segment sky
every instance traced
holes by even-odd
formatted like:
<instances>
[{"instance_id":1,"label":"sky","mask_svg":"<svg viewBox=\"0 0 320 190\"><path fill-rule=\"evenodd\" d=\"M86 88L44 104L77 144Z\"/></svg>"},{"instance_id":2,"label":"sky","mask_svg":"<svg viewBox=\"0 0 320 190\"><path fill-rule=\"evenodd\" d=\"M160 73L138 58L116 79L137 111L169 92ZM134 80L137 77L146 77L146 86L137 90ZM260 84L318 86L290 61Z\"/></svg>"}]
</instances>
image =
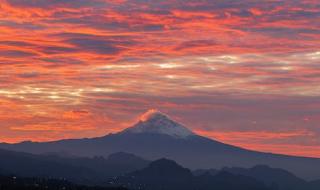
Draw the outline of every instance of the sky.
<instances>
[{"instance_id":1,"label":"sky","mask_svg":"<svg viewBox=\"0 0 320 190\"><path fill-rule=\"evenodd\" d=\"M255 150L301 156L320 157L320 0L169 0L165 1L151 0L0 0L0 141L13 143L27 140L38 141L49 141L68 138L94 137L117 132L135 123L139 115L152 108L160 110L199 134L224 142Z\"/></svg>"}]
</instances>

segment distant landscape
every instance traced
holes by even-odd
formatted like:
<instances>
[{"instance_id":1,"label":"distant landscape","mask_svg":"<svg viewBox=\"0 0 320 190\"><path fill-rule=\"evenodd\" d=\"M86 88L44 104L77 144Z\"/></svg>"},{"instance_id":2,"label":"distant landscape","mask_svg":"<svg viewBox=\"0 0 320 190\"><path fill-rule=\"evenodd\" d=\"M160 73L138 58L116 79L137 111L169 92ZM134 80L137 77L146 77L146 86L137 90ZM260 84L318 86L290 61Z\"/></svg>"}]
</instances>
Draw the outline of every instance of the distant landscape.
<instances>
[{"instance_id":1,"label":"distant landscape","mask_svg":"<svg viewBox=\"0 0 320 190\"><path fill-rule=\"evenodd\" d=\"M3 181L10 180L4 184L11 188L36 188L40 189L46 186L60 189L64 186L68 189L106 189L119 188L137 190L141 189L150 190L176 190L180 189L193 190L199 189L206 190L214 189L229 190L289 190L316 190L320 188L320 178L319 173L320 159L297 157L251 151L219 142L199 136L187 128L171 119L166 115L156 110L148 110L135 125L115 134L89 139L78 139L39 143L35 142L24 142L16 144L10 144L2 143L0 153L0 172ZM307 165L314 162L316 165ZM116 150L119 152L109 153Z\"/></svg>"},{"instance_id":2,"label":"distant landscape","mask_svg":"<svg viewBox=\"0 0 320 190\"><path fill-rule=\"evenodd\" d=\"M208 190L216 188L226 190L231 190L235 189L242 190L288 190L286 189L298 190L302 189L309 190L318 190L320 186L320 180L308 181L297 177L293 174L285 170L264 165L255 166L251 168L226 167L219 170L215 169L207 169L191 170L183 167L174 161L164 158L153 161L149 161L129 153L116 153L111 155L106 159L101 157L91 158L82 158L78 157L68 158L50 155L36 155L7 151L0 151L1 158L0 183L0 189L7 190L23 189L33 190L44 189L55 190L59 189L82 190L124 190L128 189L137 190L141 189L150 190L158 190L167 189L169 190L182 189L192 190L197 189Z\"/></svg>"},{"instance_id":3,"label":"distant landscape","mask_svg":"<svg viewBox=\"0 0 320 190\"><path fill-rule=\"evenodd\" d=\"M0 190L320 190L320 0L0 0Z\"/></svg>"}]
</instances>

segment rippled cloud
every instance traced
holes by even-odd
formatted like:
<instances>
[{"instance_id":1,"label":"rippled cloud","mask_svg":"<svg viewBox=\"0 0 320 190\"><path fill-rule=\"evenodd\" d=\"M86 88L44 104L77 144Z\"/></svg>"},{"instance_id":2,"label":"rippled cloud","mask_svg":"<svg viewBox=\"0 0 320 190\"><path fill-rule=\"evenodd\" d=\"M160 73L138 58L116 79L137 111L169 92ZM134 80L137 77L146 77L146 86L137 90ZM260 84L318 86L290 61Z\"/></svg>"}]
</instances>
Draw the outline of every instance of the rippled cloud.
<instances>
[{"instance_id":1,"label":"rippled cloud","mask_svg":"<svg viewBox=\"0 0 320 190\"><path fill-rule=\"evenodd\" d=\"M80 0L71 1L63 0L37 1L19 0L0 0L0 141L16 142L26 140L44 141L66 138L89 137L99 136L118 131L134 123L138 115L150 108L158 108L199 133L225 142L253 149L282 153L310 156L320 156L319 128L320 64L320 3L315 0L291 1L266 1L194 0L184 1L94 0L90 1Z\"/></svg>"}]
</instances>

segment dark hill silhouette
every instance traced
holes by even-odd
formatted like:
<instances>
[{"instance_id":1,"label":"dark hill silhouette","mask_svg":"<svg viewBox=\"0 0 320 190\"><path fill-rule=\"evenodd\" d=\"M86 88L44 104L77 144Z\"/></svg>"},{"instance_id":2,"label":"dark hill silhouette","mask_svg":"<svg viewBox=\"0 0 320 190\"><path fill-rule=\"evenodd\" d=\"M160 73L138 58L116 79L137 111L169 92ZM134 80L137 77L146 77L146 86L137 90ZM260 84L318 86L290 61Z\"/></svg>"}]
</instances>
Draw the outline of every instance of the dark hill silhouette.
<instances>
[{"instance_id":1,"label":"dark hill silhouette","mask_svg":"<svg viewBox=\"0 0 320 190\"><path fill-rule=\"evenodd\" d=\"M69 182L65 180L61 180L44 178L25 178L10 176L0 176L0 190L126 190L125 188L115 187L97 187L99 186L92 187L80 185L77 185Z\"/></svg>"},{"instance_id":2,"label":"dark hill silhouette","mask_svg":"<svg viewBox=\"0 0 320 190\"><path fill-rule=\"evenodd\" d=\"M309 181L299 178L293 174L285 170L278 168L272 168L268 166L264 165L258 165L251 168L247 168L233 167L232 168L226 167L220 170L212 169L208 169L206 170L204 169L192 171L195 176L202 176L202 177L207 175L212 176L217 176L224 172L242 177L248 177L264 183L265 185L273 190L313 190L320 189L320 180ZM201 182L204 183L206 182Z\"/></svg>"},{"instance_id":3,"label":"dark hill silhouette","mask_svg":"<svg viewBox=\"0 0 320 190\"><path fill-rule=\"evenodd\" d=\"M213 169L199 169L192 171L193 175L198 176L202 175L206 173L211 175L215 175L219 173L220 171L221 170Z\"/></svg>"},{"instance_id":4,"label":"dark hill silhouette","mask_svg":"<svg viewBox=\"0 0 320 190\"><path fill-rule=\"evenodd\" d=\"M179 189L188 190L210 190L214 189L225 190L249 190L270 190L263 183L249 177L230 174L232 173L222 172L214 176L207 173L203 175L197 177L193 176L190 170L182 167L175 162L167 159L161 159L153 162L146 168L111 180L110 183L123 186L133 190L137 189L154 190L175 190Z\"/></svg>"},{"instance_id":5,"label":"dark hill silhouette","mask_svg":"<svg viewBox=\"0 0 320 190\"><path fill-rule=\"evenodd\" d=\"M188 189L189 183L192 179L193 176L189 170L180 166L173 161L165 159L161 159L151 163L148 167L139 171L134 172L128 175L130 179L133 178L132 182L138 184L136 185L144 184L147 189L151 189L155 190L160 189L172 190L177 189Z\"/></svg>"},{"instance_id":6,"label":"dark hill silhouette","mask_svg":"<svg viewBox=\"0 0 320 190\"><path fill-rule=\"evenodd\" d=\"M151 162L132 154L122 152L118 152L110 155L106 158L100 156L96 156L92 158L80 157L76 157L66 158L58 156L49 156L45 157L46 159L63 164L68 164L68 165L84 167L94 171L101 177L107 178L107 177L120 175L140 169L145 167Z\"/></svg>"},{"instance_id":7,"label":"dark hill silhouette","mask_svg":"<svg viewBox=\"0 0 320 190\"><path fill-rule=\"evenodd\" d=\"M76 182L85 184L98 183L103 181L109 177L123 174L143 168L150 162L131 154L123 153L118 153L110 155L110 157L106 159L102 157L88 158L65 158L56 156L40 155L32 155L34 154L16 152L4 150L0 150L0 174L12 174L27 177L41 177L64 178Z\"/></svg>"},{"instance_id":8,"label":"dark hill silhouette","mask_svg":"<svg viewBox=\"0 0 320 190\"><path fill-rule=\"evenodd\" d=\"M270 186L274 185L275 184L282 190L290 189L291 190L296 190L305 189L308 185L307 181L304 180L297 177L293 174L285 170L277 168L272 168L268 166L263 165L259 165L248 169L244 168L223 168L223 171L226 171L230 173L246 176L248 176L256 179L262 181Z\"/></svg>"},{"instance_id":9,"label":"dark hill silhouette","mask_svg":"<svg viewBox=\"0 0 320 190\"><path fill-rule=\"evenodd\" d=\"M90 185L124 186L133 189L139 189L143 188L153 190L162 189L173 190L177 189L192 190L209 190L213 189L226 190L248 190L246 189L255 190L316 190L320 189L320 181L307 182L284 170L280 169L271 168L267 166L257 166L248 169L242 168L224 168L220 171L214 170L199 170L200 172L195 175L188 169L181 166L174 161L167 159L161 159L151 162L145 160L132 154L120 152L111 155L106 159L102 157L86 158L69 157L67 158L49 155L35 155L27 153L23 153L4 150L0 150L0 175L11 175L27 177L67 179L76 183ZM106 183L107 179L111 179L110 183Z\"/></svg>"},{"instance_id":10,"label":"dark hill silhouette","mask_svg":"<svg viewBox=\"0 0 320 190\"><path fill-rule=\"evenodd\" d=\"M267 186L261 182L253 178L245 176L240 175L236 175L223 171L215 175L212 175L208 173L196 177L195 185L197 188L195 189L208 190L212 189L227 190L271 190L273 188Z\"/></svg>"},{"instance_id":11,"label":"dark hill silhouette","mask_svg":"<svg viewBox=\"0 0 320 190\"><path fill-rule=\"evenodd\" d=\"M309 183L309 187L308 185L309 189L310 190L319 190L320 188L320 180L315 180L310 182Z\"/></svg>"},{"instance_id":12,"label":"dark hill silhouette","mask_svg":"<svg viewBox=\"0 0 320 190\"><path fill-rule=\"evenodd\" d=\"M103 137L88 139L74 139L40 143L30 142L26 142L15 144L0 144L0 148L37 154L44 154L50 152L63 152L69 155L89 157L98 156L102 156L106 157L115 152L129 152L143 157L149 160L155 160L164 157L174 160L191 169L206 168L239 167L252 167L256 165L268 165L272 167L284 169L293 173L299 177L310 180L320 179L320 159L314 158L297 157L252 151L226 144L197 135L192 132L180 124L171 119L166 115L156 111L152 111L143 115L137 124L116 134L110 134Z\"/></svg>"},{"instance_id":13,"label":"dark hill silhouette","mask_svg":"<svg viewBox=\"0 0 320 190\"><path fill-rule=\"evenodd\" d=\"M95 172L87 168L69 165L65 163L62 163L51 161L42 156L34 155L26 153L22 153L3 150L0 150L0 167L4 174L11 174L18 175L26 177L42 177L63 178L67 178L76 181L80 180L85 182L93 177L98 177Z\"/></svg>"}]
</instances>

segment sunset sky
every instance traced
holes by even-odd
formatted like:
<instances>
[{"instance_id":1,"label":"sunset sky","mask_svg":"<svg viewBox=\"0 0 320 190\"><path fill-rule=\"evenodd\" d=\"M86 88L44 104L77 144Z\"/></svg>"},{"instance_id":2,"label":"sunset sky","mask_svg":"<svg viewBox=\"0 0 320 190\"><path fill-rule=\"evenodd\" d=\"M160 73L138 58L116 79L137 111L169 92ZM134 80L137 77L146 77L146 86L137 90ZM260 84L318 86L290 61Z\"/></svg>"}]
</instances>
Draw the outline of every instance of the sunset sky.
<instances>
[{"instance_id":1,"label":"sunset sky","mask_svg":"<svg viewBox=\"0 0 320 190\"><path fill-rule=\"evenodd\" d=\"M0 142L15 142L27 140L39 141L100 136L121 130L132 125L140 114L151 108L160 110L199 134L228 143L256 150L304 156L320 157L320 0L169 0L165 1L153 0L0 0Z\"/></svg>"}]
</instances>

